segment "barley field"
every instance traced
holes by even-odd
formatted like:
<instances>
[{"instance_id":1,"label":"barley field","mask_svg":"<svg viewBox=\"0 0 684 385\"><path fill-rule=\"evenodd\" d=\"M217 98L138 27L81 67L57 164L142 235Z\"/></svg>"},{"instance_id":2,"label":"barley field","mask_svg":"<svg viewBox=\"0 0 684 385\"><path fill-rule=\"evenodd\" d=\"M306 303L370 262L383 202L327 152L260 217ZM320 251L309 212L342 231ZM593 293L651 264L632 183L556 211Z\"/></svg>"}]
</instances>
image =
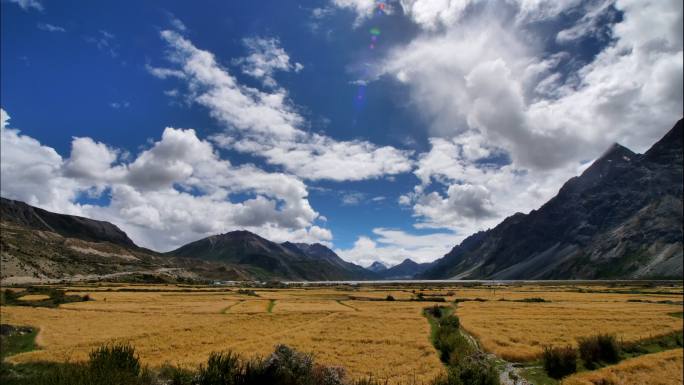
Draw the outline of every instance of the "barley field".
<instances>
[{"instance_id":1,"label":"barley field","mask_svg":"<svg viewBox=\"0 0 684 385\"><path fill-rule=\"evenodd\" d=\"M641 385L645 384L654 385L678 385L684 383L683 366L683 349L674 349L658 353L649 354L624 361L616 365L591 372L586 372L574 375L564 380L563 385L593 385L603 383L610 383L618 385Z\"/></svg>"},{"instance_id":2,"label":"barley field","mask_svg":"<svg viewBox=\"0 0 684 385\"><path fill-rule=\"evenodd\" d=\"M613 300L608 299L592 301L564 300L559 299L549 303L525 303L494 301L484 302L467 302L459 304L457 311L464 329L477 338L485 350L509 361L530 361L539 357L544 345L576 345L577 338L590 336L599 333L614 334L617 338L627 342L660 335L682 329L682 320L669 314L682 311L682 306Z\"/></svg>"},{"instance_id":3,"label":"barley field","mask_svg":"<svg viewBox=\"0 0 684 385\"><path fill-rule=\"evenodd\" d=\"M520 361L537 359L544 345L575 344L576 338L602 332L611 333L627 341L682 330L682 321L671 314L682 312L682 287L644 289L562 286L399 287L395 286L325 287L274 289L257 288L241 291L237 288L176 286L172 285L124 285L96 286L80 285L68 287L67 294L89 295L91 301L62 304L57 308L18 306L3 306L0 310L3 323L33 326L40 329L37 339L39 350L11 356L10 360L19 363L39 360L56 361L76 361L85 359L90 350L106 342L128 342L134 345L143 363L155 367L167 363L193 367L205 361L210 352L230 349L246 357L264 356L272 352L274 345L282 343L313 354L319 363L344 366L351 377L360 378L372 375L391 384L426 383L445 370L430 340L430 327L421 310L437 302L411 301L419 297L444 298L440 305L454 307L464 329L475 337L483 349L507 360ZM668 358L681 368L681 353ZM543 298L546 302L514 302L530 298ZM643 365L661 365L660 361L644 360ZM385 300L390 294L396 301Z\"/></svg>"}]
</instances>

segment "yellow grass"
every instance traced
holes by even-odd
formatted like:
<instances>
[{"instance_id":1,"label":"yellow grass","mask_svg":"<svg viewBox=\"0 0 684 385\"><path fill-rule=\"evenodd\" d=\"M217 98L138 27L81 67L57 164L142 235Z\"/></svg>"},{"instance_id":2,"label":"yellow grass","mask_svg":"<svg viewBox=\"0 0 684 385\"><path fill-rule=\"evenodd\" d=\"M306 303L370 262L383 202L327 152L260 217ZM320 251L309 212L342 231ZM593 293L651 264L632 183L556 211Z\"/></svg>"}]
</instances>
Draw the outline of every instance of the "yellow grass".
<instances>
[{"instance_id":1,"label":"yellow grass","mask_svg":"<svg viewBox=\"0 0 684 385\"><path fill-rule=\"evenodd\" d=\"M656 288L645 294L613 293L614 288L556 286L434 287L421 290L413 287L399 288L395 287L256 289L257 297L239 294L236 288L192 287L168 285L117 285L99 286L83 284L69 288L69 294L90 295L93 301L64 304L57 309L9 306L0 308L3 323L40 327L38 342L42 349L11 357L16 362L39 360L83 360L94 347L109 341L127 341L134 345L144 363L157 366L167 362L192 367L206 361L209 352L231 349L245 356L268 355L276 343L286 343L302 351L313 352L321 363L344 366L352 377L357 378L372 374L393 384L415 380L425 383L444 370L429 340L429 326L421 311L432 303L401 301L421 292L426 296L442 295L449 301L459 298L485 298L488 302L463 302L458 305L457 312L465 329L474 335L485 349L505 358L515 360L529 360L537 357L543 345L575 343L575 338L601 332L612 333L629 340L665 333L682 328L681 320L666 314L683 311L681 306L627 301L633 299L652 301L672 300L681 301L681 288ZM553 302L547 303L502 302L498 299L513 300L540 296ZM397 301L371 301L366 299L384 299L390 293ZM578 289L598 291L586 294ZM142 291L116 291L123 288ZM274 305L268 313L271 300Z\"/></svg>"},{"instance_id":2,"label":"yellow grass","mask_svg":"<svg viewBox=\"0 0 684 385\"><path fill-rule=\"evenodd\" d=\"M460 304L457 313L464 328L479 340L484 349L508 360L517 361L533 360L541 354L544 345L576 345L576 338L602 333L614 334L626 342L683 329L681 319L670 316L668 313L682 311L682 306L645 303L595 301L586 301L586 297L591 295L585 294L585 302L573 301L542 303L523 303L494 301L486 302L466 302Z\"/></svg>"},{"instance_id":3,"label":"yellow grass","mask_svg":"<svg viewBox=\"0 0 684 385\"><path fill-rule=\"evenodd\" d=\"M105 342L118 340L132 343L145 363L155 366L168 362L188 366L205 362L210 352L231 349L247 356L268 355L276 343L285 343L303 351L313 352L318 361L332 365L343 365L351 377L358 378L370 375L389 379L391 384L415 380L425 383L444 370L429 340L429 326L421 312L426 304L402 302L377 302L325 300L315 294L312 300L306 300L301 291L285 291L278 293L272 314L266 311L273 292L259 291L260 297L187 293L129 292L89 292L94 301L66 304L57 309L22 307L2 307L3 323L38 326L40 330L38 339L41 350L13 356L14 363L41 360L84 360L91 349Z\"/></svg>"},{"instance_id":4,"label":"yellow grass","mask_svg":"<svg viewBox=\"0 0 684 385\"><path fill-rule=\"evenodd\" d=\"M684 383L683 372L683 364L684 358L682 349L676 349L658 353L645 355L624 361L616 365L611 366L595 371L580 373L567 378L563 382L564 385L592 385L599 384L603 381L610 381L616 385L641 385L645 384L654 385L679 385Z\"/></svg>"},{"instance_id":5,"label":"yellow grass","mask_svg":"<svg viewBox=\"0 0 684 385\"><path fill-rule=\"evenodd\" d=\"M30 295L25 295L19 298L19 300L24 301L38 301L45 300L51 298L47 295L39 294L28 294Z\"/></svg>"}]
</instances>

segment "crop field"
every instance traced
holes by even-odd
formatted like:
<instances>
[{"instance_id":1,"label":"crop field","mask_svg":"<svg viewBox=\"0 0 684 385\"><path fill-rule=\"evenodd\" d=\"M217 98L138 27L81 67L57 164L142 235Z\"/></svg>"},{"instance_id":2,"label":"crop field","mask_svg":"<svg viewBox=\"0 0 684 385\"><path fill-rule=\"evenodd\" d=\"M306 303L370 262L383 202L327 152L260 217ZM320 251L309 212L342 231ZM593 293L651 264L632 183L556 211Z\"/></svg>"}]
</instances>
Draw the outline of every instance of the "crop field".
<instances>
[{"instance_id":1,"label":"crop field","mask_svg":"<svg viewBox=\"0 0 684 385\"><path fill-rule=\"evenodd\" d=\"M642 356L625 361L613 366L604 368L593 372L587 372L574 375L565 380L563 384L572 385L593 385L599 383L611 383L625 385L639 385L643 384L656 385L678 385L683 383L683 349L675 349L666 351Z\"/></svg>"},{"instance_id":2,"label":"crop field","mask_svg":"<svg viewBox=\"0 0 684 385\"><path fill-rule=\"evenodd\" d=\"M350 377L359 378L371 375L391 383L426 383L445 370L430 340L430 326L421 310L436 303L454 307L464 329L475 337L483 349L507 360L526 361L538 359L544 345L575 344L577 338L601 332L613 334L626 342L682 329L682 319L674 315L682 313L682 287L642 288L579 287L575 286L421 287L372 286L269 289L262 288L186 287L167 285L127 285L96 286L80 285L67 288L67 295L89 295L90 301L66 303L54 308L23 306L5 306L1 308L2 323L38 327L37 350L12 356L10 361L20 363L40 360L55 361L76 361L85 359L89 351L103 343L118 341L132 343L144 363L154 367L167 363L193 367L205 361L210 352L230 349L246 357L265 356L278 344L287 344L299 350L313 353L318 362L345 367ZM665 365L681 371L681 350L657 357L652 354L625 361L605 375L630 376L635 367ZM582 375L576 375L577 384L587 383ZM387 301L388 294L396 300Z\"/></svg>"},{"instance_id":3,"label":"crop field","mask_svg":"<svg viewBox=\"0 0 684 385\"><path fill-rule=\"evenodd\" d=\"M576 345L577 337L585 337L599 333L615 334L617 338L627 342L663 334L682 329L682 320L669 314L683 310L681 305L654 304L637 302L559 301L548 303L524 303L493 301L487 302L469 302L461 303L457 312L464 328L479 340L485 350L510 361L528 361L538 358L544 345Z\"/></svg>"}]
</instances>

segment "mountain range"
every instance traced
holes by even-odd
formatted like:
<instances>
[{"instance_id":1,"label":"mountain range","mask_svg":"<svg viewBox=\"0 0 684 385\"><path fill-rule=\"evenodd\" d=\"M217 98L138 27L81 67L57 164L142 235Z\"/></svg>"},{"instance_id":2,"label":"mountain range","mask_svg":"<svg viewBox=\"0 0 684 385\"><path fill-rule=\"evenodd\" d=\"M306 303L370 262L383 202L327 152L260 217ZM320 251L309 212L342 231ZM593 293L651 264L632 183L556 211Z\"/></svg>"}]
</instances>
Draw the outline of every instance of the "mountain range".
<instances>
[{"instance_id":1,"label":"mountain range","mask_svg":"<svg viewBox=\"0 0 684 385\"><path fill-rule=\"evenodd\" d=\"M683 170L682 119L664 137L643 154L637 154L616 143L579 176L571 179L564 184L557 195L540 208L527 214L518 213L507 218L495 228L471 235L418 276L427 279L572 279L625 278L682 278Z\"/></svg>"},{"instance_id":2,"label":"mountain range","mask_svg":"<svg viewBox=\"0 0 684 385\"><path fill-rule=\"evenodd\" d=\"M280 244L273 242L247 231L235 231L227 233L208 237L188 244L166 254L173 257L190 258L240 265L246 265L258 270L265 276L271 276L291 280L349 280L370 279L374 278L373 273L357 265L345 261L324 245L318 244L291 243L287 242Z\"/></svg>"},{"instance_id":3,"label":"mountain range","mask_svg":"<svg viewBox=\"0 0 684 385\"><path fill-rule=\"evenodd\" d=\"M320 280L435 279L515 279L682 278L683 169L682 120L644 154L637 154L616 143L580 175L567 181L556 196L538 209L527 214L517 213L507 218L494 228L471 235L444 256L431 263L419 264L409 259L389 268L378 261L367 268L345 261L324 244L276 243L247 231L234 231L197 240L167 253L160 253L139 247L115 224L77 216L53 213L18 201L0 198L0 245L3 283L41 282L66 279L240 280Z\"/></svg>"}]
</instances>

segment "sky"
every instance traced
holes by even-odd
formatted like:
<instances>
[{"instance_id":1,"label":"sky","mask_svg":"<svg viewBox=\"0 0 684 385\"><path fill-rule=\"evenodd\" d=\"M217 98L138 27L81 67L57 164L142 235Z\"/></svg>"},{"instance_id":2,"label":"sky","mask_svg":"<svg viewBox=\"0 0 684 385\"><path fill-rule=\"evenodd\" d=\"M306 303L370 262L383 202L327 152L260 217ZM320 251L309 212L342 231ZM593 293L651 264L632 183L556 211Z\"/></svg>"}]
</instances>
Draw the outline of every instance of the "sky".
<instances>
[{"instance_id":1,"label":"sky","mask_svg":"<svg viewBox=\"0 0 684 385\"><path fill-rule=\"evenodd\" d=\"M515 212L530 212L555 195L566 180L577 175L615 141L642 153L683 117L682 0L434 0L202 1L96 1L1 0L0 102L2 117L0 194L52 211L110 221L125 231L139 245L163 252L214 234L245 228L273 241L320 242L332 248L344 259L366 266L377 260L393 266L406 258L425 263L440 257L471 234L491 228Z\"/></svg>"}]
</instances>

